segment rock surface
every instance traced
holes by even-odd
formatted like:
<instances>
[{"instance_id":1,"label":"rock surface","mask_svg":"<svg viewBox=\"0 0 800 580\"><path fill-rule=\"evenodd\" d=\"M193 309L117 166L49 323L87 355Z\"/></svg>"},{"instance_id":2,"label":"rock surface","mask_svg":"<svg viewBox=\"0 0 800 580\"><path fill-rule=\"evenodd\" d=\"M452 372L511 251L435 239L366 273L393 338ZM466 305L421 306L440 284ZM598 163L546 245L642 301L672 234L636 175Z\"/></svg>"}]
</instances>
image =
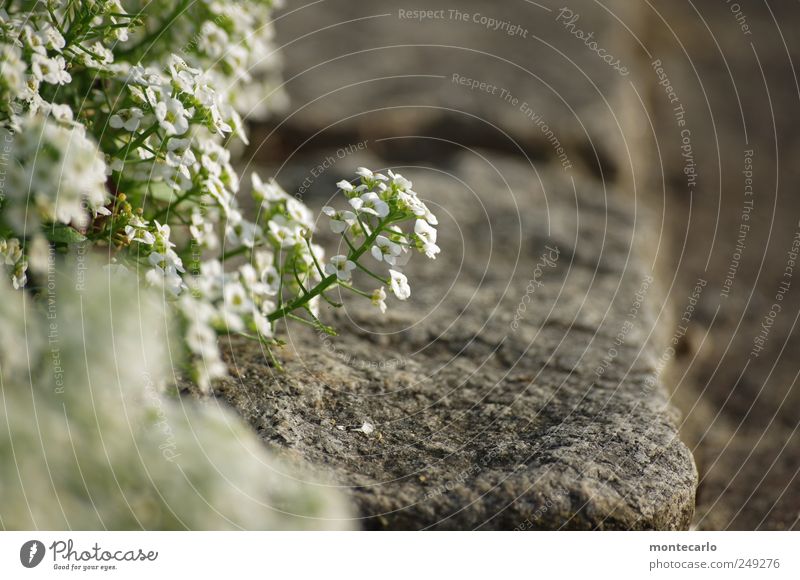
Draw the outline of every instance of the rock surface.
<instances>
[{"instance_id":1,"label":"rock surface","mask_svg":"<svg viewBox=\"0 0 800 580\"><path fill-rule=\"evenodd\" d=\"M357 143L380 133L386 136L433 135L464 144L516 153L523 148L529 156L571 165L586 165L608 177L615 172L610 155L621 136L620 122L613 103L618 85L630 78L607 64L576 35L581 32L596 39L600 48L619 59L620 70L629 65L617 49L617 19L629 9L626 2L577 2L570 12L560 12L564 4L551 0L512 3L463 0L458 3L416 0L400 3L389 0L376 0L366 3L343 0L328 0L311 5L290 1L276 19L277 40L286 59L285 86L291 100L285 116L274 123L279 130L262 146L262 162L275 147L288 156L313 146L335 149L347 143ZM391 142L394 158L441 158L441 143L432 139L401 150L399 141ZM369 146L381 155L383 143L372 141Z\"/></svg>"},{"instance_id":2,"label":"rock surface","mask_svg":"<svg viewBox=\"0 0 800 580\"><path fill-rule=\"evenodd\" d=\"M700 277L708 283L694 307L686 348L677 359L668 381L675 385L675 401L688 415L682 433L696 456L701 473L696 526L705 529L800 529L800 495L796 488L800 469L800 424L797 412L800 396L797 384L798 316L800 312L800 291L793 257L800 242L800 200L796 193L800 178L798 164L792 162L800 151L797 122L800 93L792 70L800 55L800 45L788 26L800 18L798 3L697 2L692 4L659 0L643 8L642 28L633 27L649 55L634 41L631 51L642 62L635 79L648 115L639 126L653 126L653 134L643 134L634 147L634 166L640 183L648 183L644 201L664 215L666 252L661 267L671 285L670 298L678 317L689 305L690 290ZM696 181L691 187L684 171L688 163L675 109L682 106ZM659 60L677 101L672 103L651 62Z\"/></svg>"},{"instance_id":3,"label":"rock surface","mask_svg":"<svg viewBox=\"0 0 800 580\"><path fill-rule=\"evenodd\" d=\"M345 296L345 309L322 313L344 331L338 338L323 338L307 328L288 325L288 346L278 353L287 372L275 373L256 344L235 341L227 354L235 376L218 392L255 426L262 438L289 458L300 458L328 470L354 499L364 528L417 529L677 529L687 527L692 517L697 474L690 453L677 436L675 411L670 407L659 379L659 356L668 338L657 331L662 301L650 276L650 220L644 211L594 180L558 167L536 166L490 152L455 150L445 168L392 166L413 180L417 189L439 215L441 256L433 262L416 255L407 268L413 295L407 303L392 302L383 318L362 298ZM347 171L350 164L386 165L363 154L344 161L335 171ZM327 199L310 199L317 206Z\"/></svg>"}]
</instances>

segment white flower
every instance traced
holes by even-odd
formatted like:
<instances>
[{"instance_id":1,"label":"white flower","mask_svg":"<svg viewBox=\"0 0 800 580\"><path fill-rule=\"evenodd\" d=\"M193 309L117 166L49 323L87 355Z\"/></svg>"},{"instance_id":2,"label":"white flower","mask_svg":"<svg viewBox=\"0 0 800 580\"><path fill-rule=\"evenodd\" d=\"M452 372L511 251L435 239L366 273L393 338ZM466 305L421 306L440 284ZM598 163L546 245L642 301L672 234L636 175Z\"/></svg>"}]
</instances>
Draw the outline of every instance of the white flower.
<instances>
[{"instance_id":1,"label":"white flower","mask_svg":"<svg viewBox=\"0 0 800 580\"><path fill-rule=\"evenodd\" d=\"M354 187L349 181L345 180L341 180L336 184L338 188L345 192L352 192L354 189Z\"/></svg>"},{"instance_id":2,"label":"white flower","mask_svg":"<svg viewBox=\"0 0 800 580\"><path fill-rule=\"evenodd\" d=\"M187 329L185 335L186 344L193 353L201 357L205 357L217 353L216 342L216 335L213 330L207 324L191 323Z\"/></svg>"},{"instance_id":3,"label":"white flower","mask_svg":"<svg viewBox=\"0 0 800 580\"><path fill-rule=\"evenodd\" d=\"M96 43L90 47L86 48L78 53L78 59L82 64L88 68L93 68L101 70L108 70L115 59L111 50L104 46L99 42Z\"/></svg>"},{"instance_id":4,"label":"white flower","mask_svg":"<svg viewBox=\"0 0 800 580\"><path fill-rule=\"evenodd\" d=\"M87 136L81 126L68 128L48 118L38 115L27 118L20 132L11 139L6 136L6 143L10 144L10 159L6 169L7 177L5 209L9 201L37 211L30 213L29 220L37 216L46 222L58 222L83 226L87 224L88 210L93 211L107 204L108 196L106 188L106 165L96 146ZM11 224L25 228L25 224Z\"/></svg>"},{"instance_id":5,"label":"white flower","mask_svg":"<svg viewBox=\"0 0 800 580\"><path fill-rule=\"evenodd\" d=\"M261 237L262 233L261 227L257 224L243 219L235 225L227 227L227 239L235 246L241 245L249 248L253 248Z\"/></svg>"},{"instance_id":6,"label":"white flower","mask_svg":"<svg viewBox=\"0 0 800 580\"><path fill-rule=\"evenodd\" d=\"M277 240L281 248L289 248L304 243L302 236L302 228L297 226L297 222L290 222L282 215L276 215L269 221L268 226L270 234Z\"/></svg>"},{"instance_id":7,"label":"white flower","mask_svg":"<svg viewBox=\"0 0 800 580\"><path fill-rule=\"evenodd\" d=\"M14 45L4 44L0 44L0 67L2 74L0 77L0 85L13 95L19 95L26 90L26 82L25 78L26 68L26 63L22 60L20 48Z\"/></svg>"},{"instance_id":8,"label":"white flower","mask_svg":"<svg viewBox=\"0 0 800 580\"><path fill-rule=\"evenodd\" d=\"M371 253L374 258L379 261L384 261L390 265L394 265L396 257L401 253L401 247L384 236L380 235L375 239L375 243L371 249Z\"/></svg>"},{"instance_id":9,"label":"white flower","mask_svg":"<svg viewBox=\"0 0 800 580\"><path fill-rule=\"evenodd\" d=\"M65 40L60 32L56 28L49 24L44 24L44 27L39 34L43 39L47 48L59 52L65 47Z\"/></svg>"},{"instance_id":10,"label":"white flower","mask_svg":"<svg viewBox=\"0 0 800 580\"><path fill-rule=\"evenodd\" d=\"M426 255L429 259L435 259L440 252L439 246L434 243L424 243L422 250Z\"/></svg>"},{"instance_id":11,"label":"white flower","mask_svg":"<svg viewBox=\"0 0 800 580\"><path fill-rule=\"evenodd\" d=\"M152 286L160 286L164 288L174 296L178 296L187 287L179 273L185 272L181 260L173 250L169 249L162 253L155 251L151 253L148 259L153 268L147 272L146 279Z\"/></svg>"},{"instance_id":12,"label":"white flower","mask_svg":"<svg viewBox=\"0 0 800 580\"><path fill-rule=\"evenodd\" d=\"M286 193L274 179L271 179L265 184L254 171L251 175L252 193L254 199L263 203L267 206L271 204L287 200L291 197Z\"/></svg>"},{"instance_id":13,"label":"white flower","mask_svg":"<svg viewBox=\"0 0 800 580\"><path fill-rule=\"evenodd\" d=\"M400 272L390 269L389 271L391 279L391 288L396 297L401 300L405 300L409 298L411 294L411 290L406 276Z\"/></svg>"},{"instance_id":14,"label":"white flower","mask_svg":"<svg viewBox=\"0 0 800 580\"><path fill-rule=\"evenodd\" d=\"M147 230L143 223L138 220L138 218L134 218L124 229L127 239L129 243L134 241L148 245L153 245L157 239L155 237L151 232Z\"/></svg>"},{"instance_id":15,"label":"white flower","mask_svg":"<svg viewBox=\"0 0 800 580\"><path fill-rule=\"evenodd\" d=\"M15 290L18 290L25 287L27 283L27 263L23 262L17 263L17 265L12 274L12 284Z\"/></svg>"},{"instance_id":16,"label":"white flower","mask_svg":"<svg viewBox=\"0 0 800 580\"><path fill-rule=\"evenodd\" d=\"M63 57L59 55L52 58L48 58L38 53L32 53L31 68L34 78L38 81L43 81L52 84L63 85L72 81L71 76L66 70L66 63Z\"/></svg>"},{"instance_id":17,"label":"white flower","mask_svg":"<svg viewBox=\"0 0 800 580\"><path fill-rule=\"evenodd\" d=\"M375 177L372 171L367 168L363 167L358 167L355 173L361 177L366 179L371 180Z\"/></svg>"},{"instance_id":18,"label":"white flower","mask_svg":"<svg viewBox=\"0 0 800 580\"><path fill-rule=\"evenodd\" d=\"M202 25L198 41L198 48L211 58L217 59L223 55L228 47L228 43L229 39L227 33L221 28L211 21L206 21Z\"/></svg>"},{"instance_id":19,"label":"white flower","mask_svg":"<svg viewBox=\"0 0 800 580\"><path fill-rule=\"evenodd\" d=\"M437 230L429 225L425 220L417 219L414 228L415 233L423 242L430 243L435 243L437 240Z\"/></svg>"},{"instance_id":20,"label":"white flower","mask_svg":"<svg viewBox=\"0 0 800 580\"><path fill-rule=\"evenodd\" d=\"M144 115L141 109L135 107L131 107L133 108L120 110L109 119L109 124L112 128L117 129L123 128L129 132L133 132L137 130Z\"/></svg>"},{"instance_id":21,"label":"white flower","mask_svg":"<svg viewBox=\"0 0 800 580\"><path fill-rule=\"evenodd\" d=\"M330 258L329 263L325 265L324 272L329 276L335 274L339 280L346 281L350 279L352 271L356 266L352 261L348 260L346 256L342 255L338 255Z\"/></svg>"},{"instance_id":22,"label":"white flower","mask_svg":"<svg viewBox=\"0 0 800 580\"><path fill-rule=\"evenodd\" d=\"M191 224L189 228L191 235L197 242L201 246L210 250L218 248L219 242L215 231L214 224L206 220L200 211L194 210L191 216Z\"/></svg>"},{"instance_id":23,"label":"white flower","mask_svg":"<svg viewBox=\"0 0 800 580\"><path fill-rule=\"evenodd\" d=\"M356 221L356 217L354 213L349 211L338 211L329 206L324 206L321 211L331 218L330 225L331 231L334 233L341 234Z\"/></svg>"},{"instance_id":24,"label":"white flower","mask_svg":"<svg viewBox=\"0 0 800 580\"><path fill-rule=\"evenodd\" d=\"M296 222L309 230L314 230L314 217L312 212L305 204L293 197L289 197L286 201L286 211L289 217Z\"/></svg>"},{"instance_id":25,"label":"white flower","mask_svg":"<svg viewBox=\"0 0 800 580\"><path fill-rule=\"evenodd\" d=\"M438 225L438 220L434 214L425 206L425 211L424 218L429 224L434 225Z\"/></svg>"},{"instance_id":26,"label":"white flower","mask_svg":"<svg viewBox=\"0 0 800 580\"><path fill-rule=\"evenodd\" d=\"M413 191L404 191L402 190L397 192L397 199L400 203L400 205L418 217L424 217L428 211L426 206L417 196Z\"/></svg>"},{"instance_id":27,"label":"white flower","mask_svg":"<svg viewBox=\"0 0 800 580\"><path fill-rule=\"evenodd\" d=\"M273 334L272 325L264 314L258 311L254 311L252 314L255 328L259 335L263 338L272 338Z\"/></svg>"},{"instance_id":28,"label":"white flower","mask_svg":"<svg viewBox=\"0 0 800 580\"><path fill-rule=\"evenodd\" d=\"M231 312L242 313L252 310L252 304L249 299L246 291L243 285L238 282L226 282L223 291L225 305Z\"/></svg>"},{"instance_id":29,"label":"white flower","mask_svg":"<svg viewBox=\"0 0 800 580\"><path fill-rule=\"evenodd\" d=\"M371 214L383 218L389 214L389 207L387 203L380 199L376 193L372 192L367 192L359 197L353 198L349 200L352 207L358 212Z\"/></svg>"},{"instance_id":30,"label":"white flower","mask_svg":"<svg viewBox=\"0 0 800 580\"><path fill-rule=\"evenodd\" d=\"M387 295L383 287L381 287L373 291L371 298L372 304L379 309L381 313L385 313L387 308L385 301Z\"/></svg>"},{"instance_id":31,"label":"white flower","mask_svg":"<svg viewBox=\"0 0 800 580\"><path fill-rule=\"evenodd\" d=\"M41 110L44 114L48 113L56 120L65 123L69 123L73 121L74 115L72 109L69 105L59 104L54 104L43 102Z\"/></svg>"},{"instance_id":32,"label":"white flower","mask_svg":"<svg viewBox=\"0 0 800 580\"><path fill-rule=\"evenodd\" d=\"M280 276L277 270L274 266L271 265L263 269L261 276L261 282L266 286L268 294L273 296L277 294L280 283Z\"/></svg>"},{"instance_id":33,"label":"white flower","mask_svg":"<svg viewBox=\"0 0 800 580\"><path fill-rule=\"evenodd\" d=\"M197 76L201 74L200 70L195 68L189 67L182 58L175 54L171 54L167 60L167 66L174 86L181 91L188 94L194 93Z\"/></svg>"},{"instance_id":34,"label":"white flower","mask_svg":"<svg viewBox=\"0 0 800 580\"><path fill-rule=\"evenodd\" d=\"M231 204L233 196L227 189L221 179L217 176L211 174L204 184L207 191L217 204L225 213L229 215L229 220L232 221L229 214L233 213L231 209Z\"/></svg>"},{"instance_id":35,"label":"white flower","mask_svg":"<svg viewBox=\"0 0 800 580\"><path fill-rule=\"evenodd\" d=\"M221 329L225 332L239 332L243 331L245 327L244 322L239 313L235 312L223 304L217 311L213 320L214 327Z\"/></svg>"},{"instance_id":36,"label":"white flower","mask_svg":"<svg viewBox=\"0 0 800 580\"><path fill-rule=\"evenodd\" d=\"M212 176L219 177L229 165L230 157L230 152L212 139L204 139L200 142L201 162L202 167Z\"/></svg>"},{"instance_id":37,"label":"white flower","mask_svg":"<svg viewBox=\"0 0 800 580\"><path fill-rule=\"evenodd\" d=\"M187 117L187 112L180 100L171 97L167 97L166 101L160 101L156 104L155 113L160 125L164 130L168 136L184 134L190 126Z\"/></svg>"},{"instance_id":38,"label":"white flower","mask_svg":"<svg viewBox=\"0 0 800 580\"><path fill-rule=\"evenodd\" d=\"M437 235L437 230L429 225L425 220L417 219L415 225L415 233L422 245L422 250L428 258L435 259L436 255L440 253L440 248L436 245Z\"/></svg>"},{"instance_id":39,"label":"white flower","mask_svg":"<svg viewBox=\"0 0 800 580\"><path fill-rule=\"evenodd\" d=\"M170 167L177 168L180 174L188 180L191 180L191 174L190 169L196 162L196 157L191 148L192 140L188 138L187 139L173 138L169 140L167 147L166 164Z\"/></svg>"},{"instance_id":40,"label":"white flower","mask_svg":"<svg viewBox=\"0 0 800 580\"><path fill-rule=\"evenodd\" d=\"M412 187L412 182L405 178L400 174L396 174L389 170L388 173L392 181L393 185L402 190L410 190Z\"/></svg>"}]
</instances>

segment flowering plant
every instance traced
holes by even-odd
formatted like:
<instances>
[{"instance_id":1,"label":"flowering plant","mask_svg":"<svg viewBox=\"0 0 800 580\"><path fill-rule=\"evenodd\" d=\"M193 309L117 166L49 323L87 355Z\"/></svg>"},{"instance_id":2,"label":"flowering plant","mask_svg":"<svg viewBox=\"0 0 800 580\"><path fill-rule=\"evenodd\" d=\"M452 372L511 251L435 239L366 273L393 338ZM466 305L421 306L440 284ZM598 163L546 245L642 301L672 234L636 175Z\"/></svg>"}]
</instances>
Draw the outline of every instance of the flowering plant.
<instances>
[{"instance_id":1,"label":"flowering plant","mask_svg":"<svg viewBox=\"0 0 800 580\"><path fill-rule=\"evenodd\" d=\"M259 340L269 347L281 344L274 331L280 319L292 319L334 334L317 316L320 300L339 307L326 293L338 285L372 301L383 313L388 287L400 301L411 295L407 278L401 271L412 249L436 257L436 219L403 176L389 171L387 176L360 167L357 180L337 183L349 203L349 209L322 208L334 233L341 235L346 252L326 260L323 249L311 240L317 222L308 207L273 181L251 175L252 193L260 208L254 222L245 217L237 202L240 180L231 163L230 141L248 142L242 116L260 119L283 104L269 18L274 1L163 0L115 0L7 0L0 11L0 128L3 147L0 187L0 255L16 288L37 289L37 276L47 267L49 252L81 244L103 249L112 257L108 267L134 270L165 293L182 320L184 342L192 356L194 377L203 390L226 371L216 342L219 334L235 333ZM359 289L352 277L356 269L379 284L373 292ZM361 259L368 254L386 270L377 271Z\"/></svg>"}]
</instances>

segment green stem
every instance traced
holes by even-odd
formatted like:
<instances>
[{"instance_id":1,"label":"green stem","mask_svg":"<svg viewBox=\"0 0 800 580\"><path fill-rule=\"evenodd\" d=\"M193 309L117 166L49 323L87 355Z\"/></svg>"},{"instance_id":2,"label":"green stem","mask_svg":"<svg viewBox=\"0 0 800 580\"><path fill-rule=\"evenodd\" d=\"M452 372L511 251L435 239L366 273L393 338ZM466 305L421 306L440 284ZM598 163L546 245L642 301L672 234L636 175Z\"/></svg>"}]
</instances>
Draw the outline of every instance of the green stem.
<instances>
[{"instance_id":1,"label":"green stem","mask_svg":"<svg viewBox=\"0 0 800 580\"><path fill-rule=\"evenodd\" d=\"M306 304L326 290L338 280L336 273L326 277L309 292L275 311L267 317L270 322L274 321L283 317ZM389 224L394 216L390 215L383 220L379 222L377 226L372 233L368 236L357 250L350 252L347 259L357 264L359 259L369 248L377 237L381 232L383 227Z\"/></svg>"},{"instance_id":2,"label":"green stem","mask_svg":"<svg viewBox=\"0 0 800 580\"><path fill-rule=\"evenodd\" d=\"M325 274L324 271L319 263L311 245L310 238L306 236L305 240L313 261L318 272L322 278L325 278Z\"/></svg>"},{"instance_id":3,"label":"green stem","mask_svg":"<svg viewBox=\"0 0 800 580\"><path fill-rule=\"evenodd\" d=\"M232 257L246 253L250 249L246 246L241 246L236 249L229 252L223 253L221 260L223 262Z\"/></svg>"},{"instance_id":4,"label":"green stem","mask_svg":"<svg viewBox=\"0 0 800 580\"><path fill-rule=\"evenodd\" d=\"M340 284L342 283L338 284L343 288L344 288L353 292L363 297L370 299L372 298L372 295L363 291L360 290L349 284Z\"/></svg>"},{"instance_id":5,"label":"green stem","mask_svg":"<svg viewBox=\"0 0 800 580\"><path fill-rule=\"evenodd\" d=\"M116 151L111 155L114 157L118 157L122 152L126 152L133 148L134 149L138 147L150 136L158 130L159 125L156 123L142 133L134 140L127 143L123 145Z\"/></svg>"},{"instance_id":6,"label":"green stem","mask_svg":"<svg viewBox=\"0 0 800 580\"><path fill-rule=\"evenodd\" d=\"M387 285L391 282L389 280L382 278L368 269L364 266L357 262L355 262L356 267L375 279L379 281L383 284Z\"/></svg>"}]
</instances>

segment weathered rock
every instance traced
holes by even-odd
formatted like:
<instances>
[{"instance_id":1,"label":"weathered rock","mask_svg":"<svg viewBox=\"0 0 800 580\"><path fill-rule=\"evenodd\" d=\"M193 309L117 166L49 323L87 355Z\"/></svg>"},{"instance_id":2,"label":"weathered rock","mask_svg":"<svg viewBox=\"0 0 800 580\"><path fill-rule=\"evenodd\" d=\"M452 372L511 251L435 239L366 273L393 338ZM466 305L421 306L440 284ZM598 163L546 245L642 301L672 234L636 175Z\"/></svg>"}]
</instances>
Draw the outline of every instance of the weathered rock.
<instances>
[{"instance_id":1,"label":"weathered rock","mask_svg":"<svg viewBox=\"0 0 800 580\"><path fill-rule=\"evenodd\" d=\"M264 152L282 142L286 155L295 155L296 148L340 146L383 134L389 136L430 135L467 145L528 154L539 159L554 159L566 165L586 164L608 176L615 170L610 163L611 146L622 135L613 100L617 85L627 82L625 58L617 51L620 6L629 3L611 2L611 9L592 2L576 3L569 12L560 12L564 4L549 0L527 3L490 3L480 0L463 0L457 3L415 0L401 3L385 0L362 3L345 0L331 0L311 6L291 1L278 16L275 29L286 58L286 89L292 100L285 117L276 122L281 130L264 144ZM371 142L372 149L391 144L395 157L402 145L404 159L441 159L441 141L412 142L395 140L388 143ZM589 48L579 34L591 35L600 50L620 61L616 70Z\"/></svg>"},{"instance_id":2,"label":"weathered rock","mask_svg":"<svg viewBox=\"0 0 800 580\"><path fill-rule=\"evenodd\" d=\"M0 368L1 374L0 419L0 526L4 529L221 529L349 528L347 505L333 489L312 483L310 470L289 469L269 456L246 423L219 405L205 405L163 397L157 390L167 376L171 356L166 342L162 300L138 289L136 279L117 275L110 286L105 272L82 273L80 278L48 277L41 302L31 307L31 296L0 286Z\"/></svg>"},{"instance_id":3,"label":"weathered rock","mask_svg":"<svg viewBox=\"0 0 800 580\"><path fill-rule=\"evenodd\" d=\"M798 90L791 71L800 54L797 43L791 41L787 23L797 21L800 11L796 3L699 2L692 5L656 0L645 9L641 27L633 27L649 55L634 41L630 52L640 57L635 77L646 117L638 127L652 126L652 132L639 130L632 162L647 203L662 210L666 224L661 268L674 279L669 298L678 316L691 306L690 323L674 320L674 327L688 326L687 347L676 359L671 377L677 386L676 400L688 413L683 436L695 453L702 476L696 525L705 529L797 529L800 525L800 495L795 484L800 467L797 372L797 325L800 302L793 256L800 231L797 189L800 179L797 164L791 162L800 152L800 137L797 130ZM689 294L699 277L708 282L696 304L691 304Z\"/></svg>"},{"instance_id":4,"label":"weathered rock","mask_svg":"<svg viewBox=\"0 0 800 580\"><path fill-rule=\"evenodd\" d=\"M289 324L286 348L278 353L287 372L274 372L257 345L237 341L228 354L236 379L226 382L219 393L255 426L263 439L285 453L325 468L353 495L365 528L445 528L678 529L690 525L697 476L691 455L676 434L676 416L659 381L659 357L666 344L658 324L662 302L648 267L651 245L649 216L601 184L559 167L536 166L484 151L453 153L447 171L398 167L439 213L441 256L434 262L417 255L408 266L413 298L404 304L394 301L383 318L365 300L346 296L344 310L325 312L344 332L333 340ZM380 167L384 163L363 156L342 161L342 171L351 161ZM352 430L366 422L376 427L370 434Z\"/></svg>"}]
</instances>

